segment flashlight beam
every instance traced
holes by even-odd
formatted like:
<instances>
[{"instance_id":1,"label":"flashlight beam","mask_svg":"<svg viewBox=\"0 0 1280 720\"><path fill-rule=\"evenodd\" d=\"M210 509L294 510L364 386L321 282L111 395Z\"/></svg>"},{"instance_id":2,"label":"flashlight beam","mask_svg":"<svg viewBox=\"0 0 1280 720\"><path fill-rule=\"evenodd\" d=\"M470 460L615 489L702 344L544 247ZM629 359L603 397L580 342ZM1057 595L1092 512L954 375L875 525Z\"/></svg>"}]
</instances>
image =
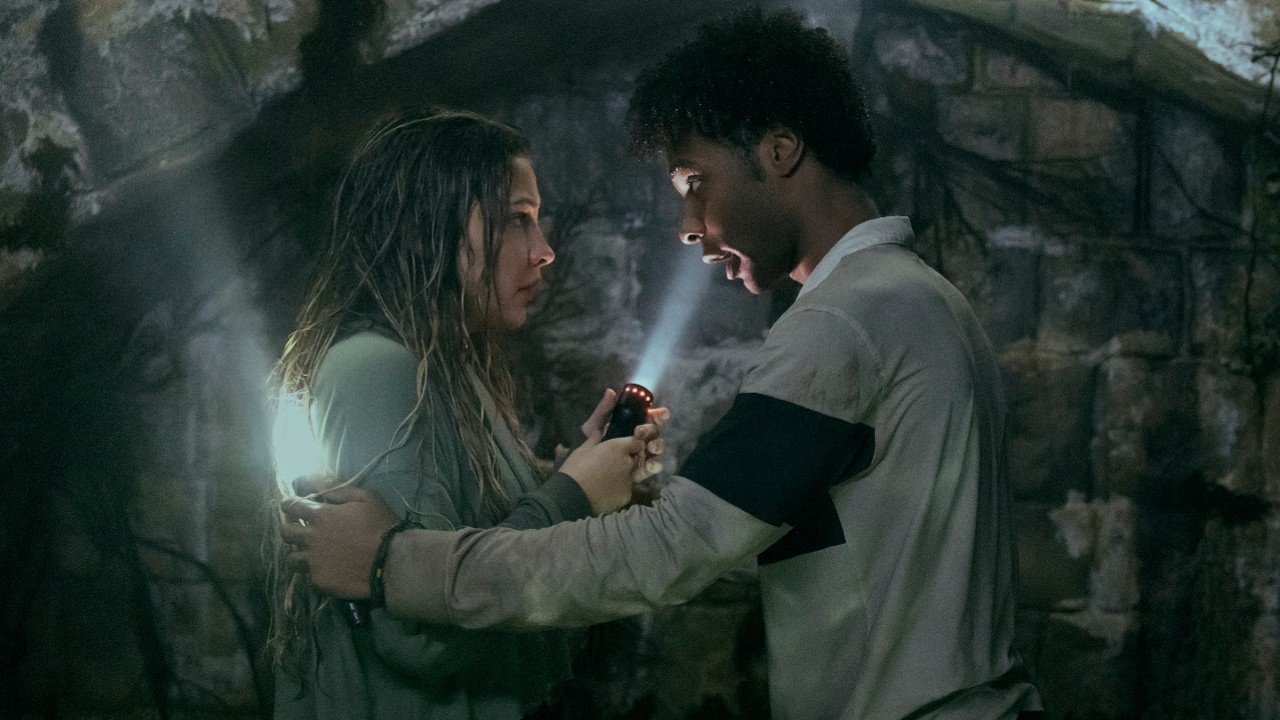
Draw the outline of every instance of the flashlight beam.
<instances>
[{"instance_id":1,"label":"flashlight beam","mask_svg":"<svg viewBox=\"0 0 1280 720\"><path fill-rule=\"evenodd\" d=\"M634 382L649 388L656 388L672 356L696 305L713 275L697 253L685 252L675 277L667 293L667 299L652 332L633 378Z\"/></svg>"}]
</instances>

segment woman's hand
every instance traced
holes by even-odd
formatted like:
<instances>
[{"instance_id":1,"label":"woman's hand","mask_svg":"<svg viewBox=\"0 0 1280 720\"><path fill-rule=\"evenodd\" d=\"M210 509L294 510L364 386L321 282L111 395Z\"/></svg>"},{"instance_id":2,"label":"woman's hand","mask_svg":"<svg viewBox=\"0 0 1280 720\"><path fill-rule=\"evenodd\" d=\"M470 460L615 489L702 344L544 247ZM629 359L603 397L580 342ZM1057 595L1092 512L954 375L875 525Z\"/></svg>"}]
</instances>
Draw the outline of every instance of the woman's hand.
<instances>
[{"instance_id":1,"label":"woman's hand","mask_svg":"<svg viewBox=\"0 0 1280 720\"><path fill-rule=\"evenodd\" d=\"M646 444L657 438L656 427L650 424L638 426L631 437L611 439L607 441L589 440L572 452L561 467L561 471L575 480L587 496L594 514L605 514L622 508L630 502L634 483L638 472L646 466Z\"/></svg>"},{"instance_id":2,"label":"woman's hand","mask_svg":"<svg viewBox=\"0 0 1280 720\"><path fill-rule=\"evenodd\" d=\"M581 428L586 441L561 461L560 470L576 480L589 499L594 513L598 515L615 511L637 500L637 485L647 478L662 471L662 464L657 458L665 450L665 442L660 435L660 427L670 416L669 410L663 407L650 409L647 414L647 422L637 427L631 438L621 438L601 443L618 395L611 389L606 389L600 402ZM638 495L647 504L653 500L651 488ZM633 441L624 447L628 462L623 462L621 446L611 447L614 443Z\"/></svg>"},{"instance_id":3,"label":"woman's hand","mask_svg":"<svg viewBox=\"0 0 1280 720\"><path fill-rule=\"evenodd\" d=\"M581 426L581 430L587 441L599 441L606 432L610 416L616 404L617 394L613 389L606 389L601 400L588 418ZM653 425L660 430L660 426L670 418L670 412L666 407L649 408L647 413L646 422ZM650 453L656 455L663 453L660 444L657 450Z\"/></svg>"}]
</instances>

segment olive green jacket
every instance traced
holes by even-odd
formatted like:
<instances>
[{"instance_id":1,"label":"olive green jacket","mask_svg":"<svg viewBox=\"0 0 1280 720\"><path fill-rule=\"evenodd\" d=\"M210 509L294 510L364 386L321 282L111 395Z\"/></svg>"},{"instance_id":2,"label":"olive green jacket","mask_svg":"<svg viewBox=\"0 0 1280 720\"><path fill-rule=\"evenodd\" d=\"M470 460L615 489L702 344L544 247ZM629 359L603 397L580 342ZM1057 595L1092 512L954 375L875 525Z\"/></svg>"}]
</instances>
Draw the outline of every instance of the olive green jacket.
<instances>
[{"instance_id":1,"label":"olive green jacket","mask_svg":"<svg viewBox=\"0 0 1280 720\"><path fill-rule=\"evenodd\" d=\"M454 420L439 401L426 407L428 431L411 434L404 443L402 423L416 405L416 359L403 345L376 332L364 330L336 343L321 362L312 387L312 418L327 466L341 478L356 477L402 515L412 510L426 527L436 529L503 527L537 528L590 515L590 505L574 481L559 473L541 485L483 385L477 382L497 453L503 484L516 506L508 518L494 518L481 507L477 482L468 468ZM539 705L555 683L569 677L569 658L563 638L557 631L520 633L476 631L390 618L384 609L373 610L370 629L351 629L333 603L317 613L313 644L306 645L301 678L277 672L275 714L276 720L449 719L512 720Z\"/></svg>"}]
</instances>

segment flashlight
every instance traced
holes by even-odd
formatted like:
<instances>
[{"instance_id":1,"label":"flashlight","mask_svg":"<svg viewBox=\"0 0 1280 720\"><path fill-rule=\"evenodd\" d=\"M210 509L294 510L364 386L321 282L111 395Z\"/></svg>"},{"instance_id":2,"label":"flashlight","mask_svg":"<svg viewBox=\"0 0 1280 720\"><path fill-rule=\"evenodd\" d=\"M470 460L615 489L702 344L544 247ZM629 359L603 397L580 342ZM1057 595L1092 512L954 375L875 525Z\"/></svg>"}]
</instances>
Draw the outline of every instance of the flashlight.
<instances>
[{"instance_id":1,"label":"flashlight","mask_svg":"<svg viewBox=\"0 0 1280 720\"><path fill-rule=\"evenodd\" d=\"M635 383L629 383L624 386L612 412L608 428L604 436L604 440L630 436L634 431L636 427L645 422L648 410L652 407L654 400L653 393L643 386Z\"/></svg>"}]
</instances>

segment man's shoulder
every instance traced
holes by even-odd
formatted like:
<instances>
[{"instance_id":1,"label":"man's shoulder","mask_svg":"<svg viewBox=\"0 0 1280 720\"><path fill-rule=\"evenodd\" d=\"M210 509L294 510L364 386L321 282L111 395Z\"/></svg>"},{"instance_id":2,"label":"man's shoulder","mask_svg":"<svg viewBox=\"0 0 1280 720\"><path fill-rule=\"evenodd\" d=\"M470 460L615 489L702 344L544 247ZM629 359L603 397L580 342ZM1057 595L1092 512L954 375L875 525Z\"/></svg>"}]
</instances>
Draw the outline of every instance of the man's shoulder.
<instances>
[{"instance_id":1,"label":"man's shoulder","mask_svg":"<svg viewBox=\"0 0 1280 720\"><path fill-rule=\"evenodd\" d=\"M868 248L843 258L822 283L800 297L794 307L822 307L847 318L880 343L894 343L919 333L956 323L957 315L971 313L967 300L951 282L908 247L887 244Z\"/></svg>"},{"instance_id":2,"label":"man's shoulder","mask_svg":"<svg viewBox=\"0 0 1280 720\"><path fill-rule=\"evenodd\" d=\"M891 293L900 293L904 288L924 282L933 272L912 249L898 244L884 244L869 247L843 257L834 266L822 282L798 298L797 306L806 300L810 303L830 305L856 311L862 304L863 299Z\"/></svg>"}]
</instances>

